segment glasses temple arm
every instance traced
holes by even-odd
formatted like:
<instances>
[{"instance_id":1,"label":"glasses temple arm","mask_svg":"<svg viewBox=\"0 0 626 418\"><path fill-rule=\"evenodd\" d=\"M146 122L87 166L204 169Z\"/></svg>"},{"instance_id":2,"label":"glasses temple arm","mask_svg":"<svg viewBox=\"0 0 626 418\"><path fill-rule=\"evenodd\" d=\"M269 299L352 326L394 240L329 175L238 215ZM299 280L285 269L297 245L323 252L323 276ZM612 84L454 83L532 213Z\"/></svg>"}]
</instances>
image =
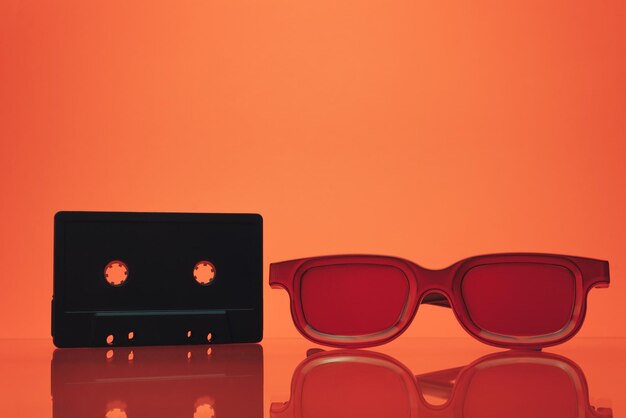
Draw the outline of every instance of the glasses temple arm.
<instances>
[{"instance_id":1,"label":"glasses temple arm","mask_svg":"<svg viewBox=\"0 0 626 418\"><path fill-rule=\"evenodd\" d=\"M428 373L414 376L423 395L427 395L434 396L445 399L449 399L454 387L454 383L463 367L459 367Z\"/></svg>"},{"instance_id":2,"label":"glasses temple arm","mask_svg":"<svg viewBox=\"0 0 626 418\"><path fill-rule=\"evenodd\" d=\"M425 296L422 301L421 303L426 304L437 306L450 308L451 306L447 298L441 294L437 293L432 293L430 294Z\"/></svg>"}]
</instances>

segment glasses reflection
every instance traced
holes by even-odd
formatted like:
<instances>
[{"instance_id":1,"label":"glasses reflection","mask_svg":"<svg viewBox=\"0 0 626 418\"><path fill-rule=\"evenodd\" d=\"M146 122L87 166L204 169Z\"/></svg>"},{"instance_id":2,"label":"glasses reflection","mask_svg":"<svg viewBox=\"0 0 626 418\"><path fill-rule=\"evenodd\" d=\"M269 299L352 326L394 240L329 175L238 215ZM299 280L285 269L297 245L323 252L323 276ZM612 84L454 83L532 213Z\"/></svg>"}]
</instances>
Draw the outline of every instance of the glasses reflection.
<instances>
[{"instance_id":1,"label":"glasses reflection","mask_svg":"<svg viewBox=\"0 0 626 418\"><path fill-rule=\"evenodd\" d=\"M315 351L297 367L292 378L291 399L284 403L272 403L269 414L273 418L305 417L309 418L357 416L361 418L388 417L403 417L526 418L531 417L560 418L612 418L612 411L607 408L596 408L590 405L586 380L580 367L566 357L540 352L506 352L485 356L466 366L414 376L408 368L394 358L383 354L359 350Z\"/></svg>"},{"instance_id":2,"label":"glasses reflection","mask_svg":"<svg viewBox=\"0 0 626 418\"><path fill-rule=\"evenodd\" d=\"M263 351L261 346L256 344L222 346L146 347L103 349L58 349L54 352L51 367L53 418L93 417L122 418L170 416L177 417L212 418L239 417L263 417Z\"/></svg>"}]
</instances>

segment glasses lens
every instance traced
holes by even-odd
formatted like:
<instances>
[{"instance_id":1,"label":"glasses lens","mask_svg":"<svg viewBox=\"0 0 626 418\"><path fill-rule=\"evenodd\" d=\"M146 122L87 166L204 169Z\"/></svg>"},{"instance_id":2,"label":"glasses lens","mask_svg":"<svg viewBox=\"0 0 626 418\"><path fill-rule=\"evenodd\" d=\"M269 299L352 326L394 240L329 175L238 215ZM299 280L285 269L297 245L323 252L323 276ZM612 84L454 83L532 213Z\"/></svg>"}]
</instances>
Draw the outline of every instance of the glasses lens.
<instances>
[{"instance_id":1,"label":"glasses lens","mask_svg":"<svg viewBox=\"0 0 626 418\"><path fill-rule=\"evenodd\" d=\"M569 269L559 265L532 263L502 263L474 267L467 272L462 281L462 295L472 321L480 328L491 333L509 336L535 336L555 333L567 325L572 316L575 299L575 277Z\"/></svg>"},{"instance_id":2,"label":"glasses lens","mask_svg":"<svg viewBox=\"0 0 626 418\"><path fill-rule=\"evenodd\" d=\"M318 332L339 336L350 336L374 334L390 329L400 318L408 297L409 284L406 276L400 269L391 266L367 264L347 264L316 267L307 270L301 278L301 291L302 307L307 323Z\"/></svg>"},{"instance_id":3,"label":"glasses lens","mask_svg":"<svg viewBox=\"0 0 626 418\"><path fill-rule=\"evenodd\" d=\"M365 363L336 361L317 366L307 373L302 390L302 417L313 418L339 418L352 417L369 418L392 417L402 418L411 416L411 407L408 394L409 390L402 378L396 371L383 366Z\"/></svg>"},{"instance_id":4,"label":"glasses lens","mask_svg":"<svg viewBox=\"0 0 626 418\"><path fill-rule=\"evenodd\" d=\"M535 417L556 418L571 418L578 417L578 398L583 394L577 394L574 383L566 371L557 365L527 364L517 364L488 367L477 371L472 377L465 399L463 410L463 416L467 418L494 418L498 417L521 418Z\"/></svg>"}]
</instances>

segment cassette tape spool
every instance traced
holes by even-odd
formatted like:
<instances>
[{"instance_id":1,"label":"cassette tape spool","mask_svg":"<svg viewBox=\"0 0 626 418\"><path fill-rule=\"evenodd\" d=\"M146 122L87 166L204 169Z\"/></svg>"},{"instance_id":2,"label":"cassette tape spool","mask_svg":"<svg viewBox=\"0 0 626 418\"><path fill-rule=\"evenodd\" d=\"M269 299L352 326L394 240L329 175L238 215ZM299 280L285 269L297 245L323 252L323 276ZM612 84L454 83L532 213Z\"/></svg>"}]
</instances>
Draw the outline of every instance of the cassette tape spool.
<instances>
[{"instance_id":1,"label":"cassette tape spool","mask_svg":"<svg viewBox=\"0 0 626 418\"><path fill-rule=\"evenodd\" d=\"M147 213L112 212L58 212L55 217L54 248L54 284L52 304L52 336L56 347L79 347L206 344L259 342L262 338L262 217L256 214Z\"/></svg>"}]
</instances>

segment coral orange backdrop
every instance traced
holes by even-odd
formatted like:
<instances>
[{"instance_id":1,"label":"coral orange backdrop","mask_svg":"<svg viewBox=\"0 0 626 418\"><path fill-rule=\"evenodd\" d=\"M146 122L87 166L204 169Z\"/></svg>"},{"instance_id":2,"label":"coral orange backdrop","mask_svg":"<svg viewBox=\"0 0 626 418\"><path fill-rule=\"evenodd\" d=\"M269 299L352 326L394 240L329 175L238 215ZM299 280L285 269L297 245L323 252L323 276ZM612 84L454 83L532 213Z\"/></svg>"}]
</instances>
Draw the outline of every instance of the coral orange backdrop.
<instances>
[{"instance_id":1,"label":"coral orange backdrop","mask_svg":"<svg viewBox=\"0 0 626 418\"><path fill-rule=\"evenodd\" d=\"M591 292L588 316L580 336L625 336L626 298L626 3L620 0L600 2L509 1L505 2L322 1L57 1L7 0L0 2L0 266L0 337L48 337L52 286L53 214L59 210L257 212L264 214L266 277L268 262L318 254L354 252L398 255L432 268L443 267L465 256L500 251L552 252L608 259L611 263L612 287ZM286 293L265 288L266 337L295 337ZM448 310L423 306L407 335L465 336Z\"/></svg>"}]
</instances>

